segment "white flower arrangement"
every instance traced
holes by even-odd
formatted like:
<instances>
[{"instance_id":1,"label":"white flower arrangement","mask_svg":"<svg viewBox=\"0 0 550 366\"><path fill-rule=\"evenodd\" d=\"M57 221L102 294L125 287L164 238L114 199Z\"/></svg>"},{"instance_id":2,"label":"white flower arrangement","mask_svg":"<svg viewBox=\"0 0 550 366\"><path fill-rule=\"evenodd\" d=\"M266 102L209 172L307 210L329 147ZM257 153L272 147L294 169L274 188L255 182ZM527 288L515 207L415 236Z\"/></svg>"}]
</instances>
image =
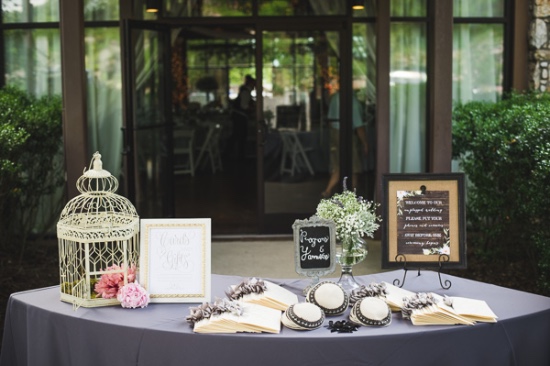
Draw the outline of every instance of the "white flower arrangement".
<instances>
[{"instance_id":1,"label":"white flower arrangement","mask_svg":"<svg viewBox=\"0 0 550 366\"><path fill-rule=\"evenodd\" d=\"M335 194L330 198L321 200L318 205L316 211L316 215L321 218L333 220L336 227L336 239L342 241L358 237L368 236L372 238L374 233L379 227L379 222L381 218L377 216L375 210L378 205L373 202L365 200L361 196L357 196L355 191L347 190L346 185L346 177L344 180L344 192Z\"/></svg>"}]
</instances>

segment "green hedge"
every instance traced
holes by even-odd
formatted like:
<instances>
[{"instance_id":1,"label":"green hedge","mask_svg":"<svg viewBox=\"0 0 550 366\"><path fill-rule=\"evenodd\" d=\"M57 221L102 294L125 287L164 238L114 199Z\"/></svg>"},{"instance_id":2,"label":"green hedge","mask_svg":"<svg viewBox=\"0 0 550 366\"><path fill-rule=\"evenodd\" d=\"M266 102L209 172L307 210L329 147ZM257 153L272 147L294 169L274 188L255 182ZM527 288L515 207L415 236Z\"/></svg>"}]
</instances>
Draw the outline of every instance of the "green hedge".
<instances>
[{"instance_id":1,"label":"green hedge","mask_svg":"<svg viewBox=\"0 0 550 366\"><path fill-rule=\"evenodd\" d=\"M22 243L37 230L45 230L55 222L63 200L58 192L64 188L64 171L62 161L62 105L60 97L48 97L36 98L12 87L0 88L0 234L2 238L0 245L4 247ZM41 206L47 206L45 211L38 212ZM51 200L44 204L47 199Z\"/></svg>"},{"instance_id":2,"label":"green hedge","mask_svg":"<svg viewBox=\"0 0 550 366\"><path fill-rule=\"evenodd\" d=\"M476 240L468 244L474 245L477 254L509 261L516 258L527 259L529 263L538 268L540 289L550 294L550 94L532 93L520 94L514 93L496 103L472 102L455 106L453 113L453 157L458 160L469 181L467 204L468 222Z\"/></svg>"}]
</instances>

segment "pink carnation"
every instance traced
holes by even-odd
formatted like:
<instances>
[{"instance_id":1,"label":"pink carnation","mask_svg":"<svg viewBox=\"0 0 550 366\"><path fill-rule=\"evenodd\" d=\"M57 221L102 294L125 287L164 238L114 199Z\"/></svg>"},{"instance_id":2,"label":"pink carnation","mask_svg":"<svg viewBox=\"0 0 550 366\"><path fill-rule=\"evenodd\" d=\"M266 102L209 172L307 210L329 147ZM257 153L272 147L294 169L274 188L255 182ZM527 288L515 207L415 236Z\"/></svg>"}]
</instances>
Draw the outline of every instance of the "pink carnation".
<instances>
[{"instance_id":1,"label":"pink carnation","mask_svg":"<svg viewBox=\"0 0 550 366\"><path fill-rule=\"evenodd\" d=\"M103 274L98 282L94 285L94 290L98 295L100 297L107 299L116 297L121 287L124 286L124 272L119 272L117 273L107 273ZM127 279L128 283L134 282L136 278L136 265L131 265L127 271ZM124 266L113 265L105 269L104 271L124 271Z\"/></svg>"},{"instance_id":2,"label":"pink carnation","mask_svg":"<svg viewBox=\"0 0 550 366\"><path fill-rule=\"evenodd\" d=\"M150 297L146 290L138 283L134 282L135 283L129 283L121 288L117 296L117 298L123 308L135 308L140 307L142 308L147 306L150 300Z\"/></svg>"}]
</instances>

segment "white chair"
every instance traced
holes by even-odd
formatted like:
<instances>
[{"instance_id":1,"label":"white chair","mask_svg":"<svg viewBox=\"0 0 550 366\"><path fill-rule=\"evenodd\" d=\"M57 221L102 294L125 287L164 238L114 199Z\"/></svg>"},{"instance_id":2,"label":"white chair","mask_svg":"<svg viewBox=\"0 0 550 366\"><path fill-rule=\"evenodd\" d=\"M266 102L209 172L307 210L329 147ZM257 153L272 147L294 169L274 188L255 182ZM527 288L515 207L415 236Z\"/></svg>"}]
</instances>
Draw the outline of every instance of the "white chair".
<instances>
[{"instance_id":1,"label":"white chair","mask_svg":"<svg viewBox=\"0 0 550 366\"><path fill-rule=\"evenodd\" d=\"M199 155L196 162L196 165L199 166L205 156L207 160L209 159L213 174L218 170L221 171L223 170L220 150L220 139L222 132L222 128L221 124L217 123L207 123L207 132L204 140L199 150Z\"/></svg>"},{"instance_id":2,"label":"white chair","mask_svg":"<svg viewBox=\"0 0 550 366\"><path fill-rule=\"evenodd\" d=\"M308 158L306 152L314 149L311 147L304 147L300 141L298 134L296 130L279 129L283 147L282 148L282 153L280 170L280 174L287 172L293 177L296 171L301 171L304 166L305 166L311 175L314 175L314 171Z\"/></svg>"},{"instance_id":3,"label":"white chair","mask_svg":"<svg viewBox=\"0 0 550 366\"><path fill-rule=\"evenodd\" d=\"M194 177L195 171L194 150L195 148L194 143L195 133L195 129L177 129L173 131L174 141L174 147L173 151L174 157L174 174L190 174Z\"/></svg>"}]
</instances>

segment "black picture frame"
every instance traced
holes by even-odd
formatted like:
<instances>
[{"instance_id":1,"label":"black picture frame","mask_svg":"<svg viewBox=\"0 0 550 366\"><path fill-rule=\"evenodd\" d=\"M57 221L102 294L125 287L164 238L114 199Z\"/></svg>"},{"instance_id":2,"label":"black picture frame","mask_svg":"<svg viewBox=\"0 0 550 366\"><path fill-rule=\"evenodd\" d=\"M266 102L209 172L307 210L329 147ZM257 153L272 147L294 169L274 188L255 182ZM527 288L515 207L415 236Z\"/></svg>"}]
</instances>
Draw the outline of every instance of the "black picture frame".
<instances>
[{"instance_id":1,"label":"black picture frame","mask_svg":"<svg viewBox=\"0 0 550 366\"><path fill-rule=\"evenodd\" d=\"M399 174L385 174L381 177L383 182L382 203L383 210L382 217L382 268L439 268L460 269L467 268L466 245L465 184L465 178L463 173L431 173L415 174L401 173Z\"/></svg>"}]
</instances>

